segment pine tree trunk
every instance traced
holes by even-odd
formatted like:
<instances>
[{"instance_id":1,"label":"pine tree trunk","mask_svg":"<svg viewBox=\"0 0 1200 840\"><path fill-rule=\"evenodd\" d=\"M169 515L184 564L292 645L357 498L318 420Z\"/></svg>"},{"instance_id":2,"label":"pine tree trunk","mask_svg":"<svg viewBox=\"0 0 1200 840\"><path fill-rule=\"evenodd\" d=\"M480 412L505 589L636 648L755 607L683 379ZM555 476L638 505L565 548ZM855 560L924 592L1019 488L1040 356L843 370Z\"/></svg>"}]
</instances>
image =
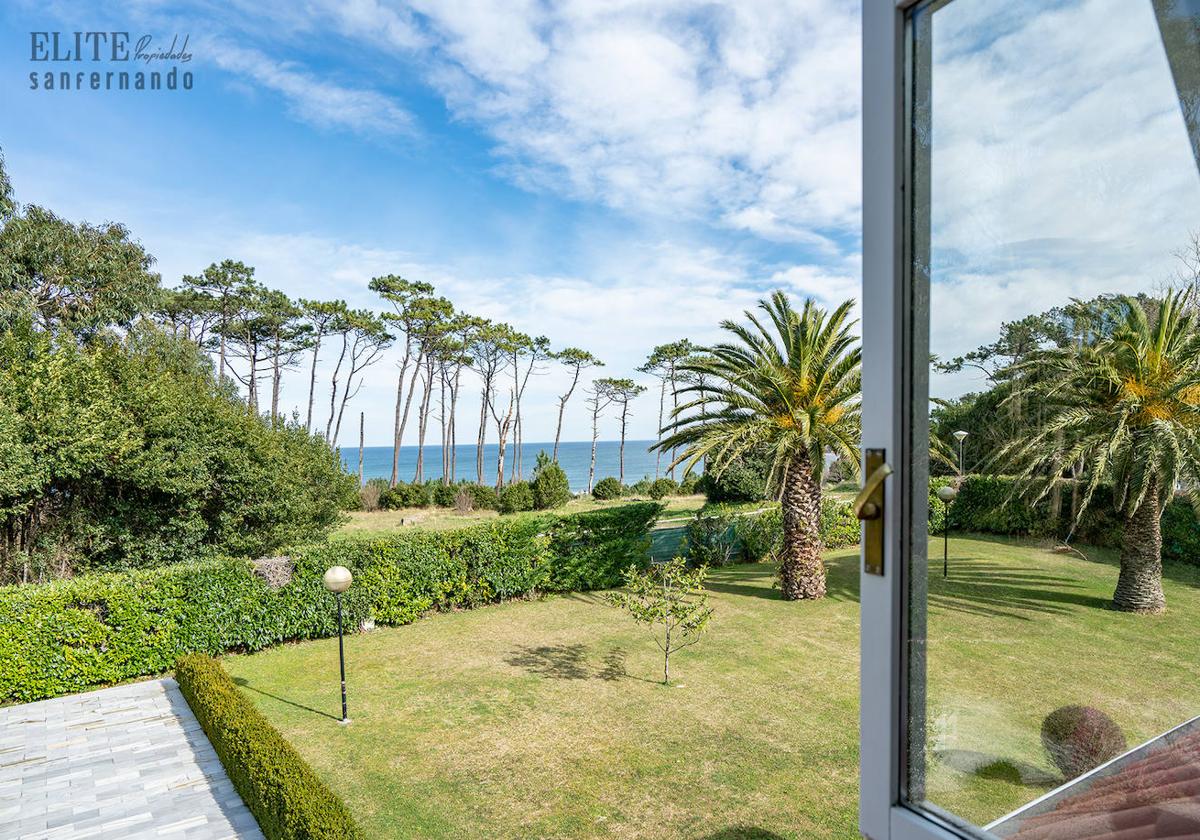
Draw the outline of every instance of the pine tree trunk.
<instances>
[{"instance_id":1,"label":"pine tree trunk","mask_svg":"<svg viewBox=\"0 0 1200 840\"><path fill-rule=\"evenodd\" d=\"M365 412L360 412L360 436L358 456L358 475L360 488L364 486L364 459L365 437Z\"/></svg>"},{"instance_id":2,"label":"pine tree trunk","mask_svg":"<svg viewBox=\"0 0 1200 840\"><path fill-rule=\"evenodd\" d=\"M1120 573L1112 604L1114 609L1130 612L1157 613L1165 610L1165 599L1162 588L1161 535L1161 523L1157 488L1152 484L1141 504L1134 513L1126 518L1120 553Z\"/></svg>"},{"instance_id":3,"label":"pine tree trunk","mask_svg":"<svg viewBox=\"0 0 1200 840\"><path fill-rule=\"evenodd\" d=\"M659 430L657 436L658 443L662 441L662 432L665 407L665 401L667 378L664 376L662 380L662 385L660 391L660 401L658 422ZM656 449L656 468L655 479L661 478L661 461L662 449Z\"/></svg>"},{"instance_id":4,"label":"pine tree trunk","mask_svg":"<svg viewBox=\"0 0 1200 840\"><path fill-rule=\"evenodd\" d=\"M788 467L781 501L782 507L784 541L779 583L785 600L820 599L826 594L826 577L821 555L822 545L819 532L820 508L820 488L814 477L808 453L802 451L793 457Z\"/></svg>"},{"instance_id":5,"label":"pine tree trunk","mask_svg":"<svg viewBox=\"0 0 1200 840\"><path fill-rule=\"evenodd\" d=\"M315 339L313 350L313 358L310 370L310 383L307 412L305 427L306 431L311 432L313 410L315 390L316 372L321 342L322 333L318 333Z\"/></svg>"},{"instance_id":6,"label":"pine tree trunk","mask_svg":"<svg viewBox=\"0 0 1200 840\"><path fill-rule=\"evenodd\" d=\"M393 442L393 453L389 486L395 487L398 482L398 471L401 440L402 439L401 418L403 407L403 384L410 358L410 349L406 341L405 354L400 365L397 380L396 399L394 413Z\"/></svg>"}]
</instances>

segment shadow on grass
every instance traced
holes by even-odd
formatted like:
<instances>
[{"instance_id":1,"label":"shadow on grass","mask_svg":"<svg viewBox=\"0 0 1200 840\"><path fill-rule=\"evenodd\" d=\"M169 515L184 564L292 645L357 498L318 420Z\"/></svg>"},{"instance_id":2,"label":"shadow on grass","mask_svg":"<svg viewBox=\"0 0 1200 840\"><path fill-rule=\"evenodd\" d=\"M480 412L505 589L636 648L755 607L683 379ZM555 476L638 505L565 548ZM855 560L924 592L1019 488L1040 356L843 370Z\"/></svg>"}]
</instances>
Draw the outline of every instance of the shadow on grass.
<instances>
[{"instance_id":1,"label":"shadow on grass","mask_svg":"<svg viewBox=\"0 0 1200 840\"><path fill-rule=\"evenodd\" d=\"M508 665L523 669L532 674L552 679L575 680L597 679L609 682L627 679L649 682L655 681L628 674L625 664L627 653L622 647L611 648L603 655L601 667L596 668L588 663L589 648L582 644L567 645L519 646L504 660Z\"/></svg>"},{"instance_id":2,"label":"shadow on grass","mask_svg":"<svg viewBox=\"0 0 1200 840\"><path fill-rule=\"evenodd\" d=\"M771 831L762 828L749 826L732 826L713 833L699 836L695 840L784 840L783 836Z\"/></svg>"},{"instance_id":3,"label":"shadow on grass","mask_svg":"<svg viewBox=\"0 0 1200 840\"><path fill-rule=\"evenodd\" d=\"M1059 784L1062 780L1031 764L976 751L953 749L942 749L933 751L934 758L946 766L959 772L976 776L982 779L997 781L1044 789Z\"/></svg>"},{"instance_id":4,"label":"shadow on grass","mask_svg":"<svg viewBox=\"0 0 1200 840\"><path fill-rule=\"evenodd\" d=\"M773 564L761 563L750 563L727 566L710 570L708 578L705 583L705 589L715 592L761 598L778 601L783 599L780 591L773 585L776 572Z\"/></svg>"},{"instance_id":5,"label":"shadow on grass","mask_svg":"<svg viewBox=\"0 0 1200 840\"><path fill-rule=\"evenodd\" d=\"M960 560L956 567L953 563L947 578L942 577L940 568L931 571L928 600L930 605L938 608L980 615L1002 616L1030 620L1037 614L1069 614L1077 607L1092 609L1109 609L1109 600L1084 591L1087 585L1079 579L1042 572L1024 567L974 560Z\"/></svg>"},{"instance_id":6,"label":"shadow on grass","mask_svg":"<svg viewBox=\"0 0 1200 840\"><path fill-rule=\"evenodd\" d=\"M319 715L335 720L341 720L337 716L285 698L262 690L250 685L246 679L241 677L233 677L233 682L241 688L248 690L301 710L314 714Z\"/></svg>"}]
</instances>

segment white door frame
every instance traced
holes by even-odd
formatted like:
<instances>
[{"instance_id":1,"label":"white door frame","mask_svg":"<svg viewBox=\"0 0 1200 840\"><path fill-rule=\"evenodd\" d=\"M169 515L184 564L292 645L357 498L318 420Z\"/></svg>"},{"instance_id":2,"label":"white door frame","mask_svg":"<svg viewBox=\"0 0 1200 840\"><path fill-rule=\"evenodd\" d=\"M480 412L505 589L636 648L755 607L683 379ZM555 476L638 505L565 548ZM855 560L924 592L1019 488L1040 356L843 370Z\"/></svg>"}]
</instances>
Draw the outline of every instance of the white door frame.
<instances>
[{"instance_id":1,"label":"white door frame","mask_svg":"<svg viewBox=\"0 0 1200 840\"><path fill-rule=\"evenodd\" d=\"M882 576L860 572L861 681L860 686L860 831L872 840L951 840L970 836L967 831L905 806L902 799L907 688L905 562L914 535L908 535L906 505L926 505L927 495L902 491L914 481L910 421L914 379L905 368L911 364L913 342L907 272L911 259L906 243L908 127L906 85L908 70L907 10L918 0L863 0L863 395L862 446L884 451L895 472L888 480L890 497L884 511L884 567ZM928 387L922 375L916 387Z\"/></svg>"}]
</instances>

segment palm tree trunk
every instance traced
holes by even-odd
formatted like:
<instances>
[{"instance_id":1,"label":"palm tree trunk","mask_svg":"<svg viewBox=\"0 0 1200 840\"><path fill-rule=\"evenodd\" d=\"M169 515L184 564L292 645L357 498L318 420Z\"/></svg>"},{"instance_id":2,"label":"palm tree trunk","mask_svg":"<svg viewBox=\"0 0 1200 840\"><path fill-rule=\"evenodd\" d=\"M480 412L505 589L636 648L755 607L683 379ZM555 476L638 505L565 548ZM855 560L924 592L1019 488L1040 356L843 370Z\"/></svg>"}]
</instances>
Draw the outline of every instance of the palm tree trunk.
<instances>
[{"instance_id":1,"label":"palm tree trunk","mask_svg":"<svg viewBox=\"0 0 1200 840\"><path fill-rule=\"evenodd\" d=\"M820 599L826 594L826 577L821 554L822 546L819 530L820 508L820 488L814 477L808 453L804 450L793 457L787 469L781 501L784 537L780 574L780 584L784 600Z\"/></svg>"},{"instance_id":2,"label":"palm tree trunk","mask_svg":"<svg viewBox=\"0 0 1200 840\"><path fill-rule=\"evenodd\" d=\"M1114 609L1130 612L1157 613L1165 610L1165 599L1162 588L1161 535L1161 523L1157 487L1152 483L1140 506L1125 522L1120 555L1120 572L1112 604Z\"/></svg>"}]
</instances>

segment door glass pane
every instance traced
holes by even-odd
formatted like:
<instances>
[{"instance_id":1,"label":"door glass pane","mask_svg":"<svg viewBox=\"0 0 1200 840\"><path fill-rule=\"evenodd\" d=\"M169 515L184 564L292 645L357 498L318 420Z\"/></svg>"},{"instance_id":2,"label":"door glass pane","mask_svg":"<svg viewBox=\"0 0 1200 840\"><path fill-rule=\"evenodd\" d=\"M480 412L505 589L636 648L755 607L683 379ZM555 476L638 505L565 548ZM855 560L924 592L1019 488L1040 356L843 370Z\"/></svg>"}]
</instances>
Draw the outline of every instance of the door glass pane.
<instances>
[{"instance_id":1,"label":"door glass pane","mask_svg":"<svg viewBox=\"0 0 1200 840\"><path fill-rule=\"evenodd\" d=\"M912 293L909 546L907 797L911 803L959 825L986 826L994 836L1030 838L1200 837L1200 526L1192 502L1200 499L1200 183L1194 151L1198 46L1195 9L1180 0L956 0L924 6L911 16L908 260Z\"/></svg>"}]
</instances>

